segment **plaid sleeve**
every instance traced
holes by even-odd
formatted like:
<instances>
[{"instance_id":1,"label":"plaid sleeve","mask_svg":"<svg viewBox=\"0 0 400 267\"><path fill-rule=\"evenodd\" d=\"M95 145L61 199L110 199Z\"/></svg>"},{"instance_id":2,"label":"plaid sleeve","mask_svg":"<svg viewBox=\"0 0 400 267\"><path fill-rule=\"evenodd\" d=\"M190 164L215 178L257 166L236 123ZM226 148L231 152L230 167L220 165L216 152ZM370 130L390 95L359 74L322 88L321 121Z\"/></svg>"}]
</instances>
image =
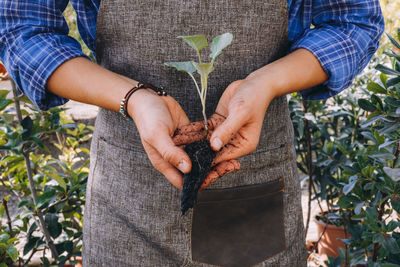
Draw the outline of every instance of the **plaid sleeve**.
<instances>
[{"instance_id":1,"label":"plaid sleeve","mask_svg":"<svg viewBox=\"0 0 400 267\"><path fill-rule=\"evenodd\" d=\"M37 107L42 110L46 110L54 106L63 104L68 100L46 91L46 83L51 74L64 62L74 57L83 56L89 59L82 51L81 46L77 40L68 36L69 28L62 14L69 0L0 0L0 59L5 65L7 70L21 91L26 94Z\"/></svg>"},{"instance_id":2,"label":"plaid sleeve","mask_svg":"<svg viewBox=\"0 0 400 267\"><path fill-rule=\"evenodd\" d=\"M298 9L305 13L302 17L303 19L311 18L308 26L300 36L295 40L291 47L291 51L301 48L307 49L314 54L329 77L328 81L316 87L301 91L304 99L312 100L328 98L337 94L346 88L350 86L355 76L363 70L379 46L379 40L384 30L384 22L380 7L378 0L349 0L343 1L329 0L321 1L317 0L309 1L305 0L304 3L308 8L304 6ZM310 23L315 27L310 29ZM297 22L305 24L304 22L299 21Z\"/></svg>"}]
</instances>

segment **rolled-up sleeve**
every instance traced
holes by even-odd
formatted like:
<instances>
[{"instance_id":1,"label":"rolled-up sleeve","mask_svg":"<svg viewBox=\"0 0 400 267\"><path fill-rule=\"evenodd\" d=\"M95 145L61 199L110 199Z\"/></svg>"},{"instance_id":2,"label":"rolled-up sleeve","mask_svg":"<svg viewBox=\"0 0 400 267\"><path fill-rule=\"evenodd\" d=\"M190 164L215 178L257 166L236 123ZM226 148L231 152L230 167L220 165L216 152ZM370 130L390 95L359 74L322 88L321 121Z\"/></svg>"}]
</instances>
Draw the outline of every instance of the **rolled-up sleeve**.
<instances>
[{"instance_id":1,"label":"rolled-up sleeve","mask_svg":"<svg viewBox=\"0 0 400 267\"><path fill-rule=\"evenodd\" d=\"M384 30L384 21L378 0L355 0L336 1L331 0L319 1L304 0L302 6L298 6L291 10L291 15L297 17L296 25L301 25L305 28L302 32L297 30L297 37L292 40L291 51L301 48L307 49L316 56L329 78L326 82L316 87L301 91L303 98L308 100L323 99L336 95L344 89L350 86L355 76L363 70L379 46L379 40ZM300 17L299 13L303 13ZM312 23L313 28L310 27Z\"/></svg>"},{"instance_id":2,"label":"rolled-up sleeve","mask_svg":"<svg viewBox=\"0 0 400 267\"><path fill-rule=\"evenodd\" d=\"M51 0L2 0L0 3L0 59L4 64L7 70L17 85L19 89L23 91L39 109L46 110L54 106L61 105L68 100L51 93L46 90L46 84L48 79L55 70L64 62L74 57L83 56L89 59L82 51L81 46L78 41L73 38L68 36L69 28L62 14L69 0L59 0L55 1Z\"/></svg>"}]
</instances>

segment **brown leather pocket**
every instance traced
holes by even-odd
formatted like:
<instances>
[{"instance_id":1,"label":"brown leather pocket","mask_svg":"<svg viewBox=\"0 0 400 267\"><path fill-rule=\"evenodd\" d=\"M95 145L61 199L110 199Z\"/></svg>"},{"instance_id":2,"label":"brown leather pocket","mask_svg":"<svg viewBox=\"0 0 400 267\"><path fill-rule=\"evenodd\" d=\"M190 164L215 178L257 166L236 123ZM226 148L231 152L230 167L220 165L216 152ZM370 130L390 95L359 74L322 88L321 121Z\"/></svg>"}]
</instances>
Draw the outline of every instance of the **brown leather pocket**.
<instances>
[{"instance_id":1,"label":"brown leather pocket","mask_svg":"<svg viewBox=\"0 0 400 267\"><path fill-rule=\"evenodd\" d=\"M193 211L191 239L192 260L204 263L222 266L250 266L263 261L285 249L285 243L283 213L283 177L266 183L242 186L224 189L207 189L199 192L198 199Z\"/></svg>"}]
</instances>

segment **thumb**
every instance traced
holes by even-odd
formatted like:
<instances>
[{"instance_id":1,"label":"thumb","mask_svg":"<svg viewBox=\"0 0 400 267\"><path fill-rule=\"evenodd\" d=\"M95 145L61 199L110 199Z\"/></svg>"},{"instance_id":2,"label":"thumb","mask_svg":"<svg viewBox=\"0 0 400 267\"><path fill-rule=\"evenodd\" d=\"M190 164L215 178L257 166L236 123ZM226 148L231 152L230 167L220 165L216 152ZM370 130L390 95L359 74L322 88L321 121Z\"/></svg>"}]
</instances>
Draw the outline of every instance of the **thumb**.
<instances>
[{"instance_id":1,"label":"thumb","mask_svg":"<svg viewBox=\"0 0 400 267\"><path fill-rule=\"evenodd\" d=\"M246 118L244 114L240 112L231 112L223 123L216 127L210 139L211 146L215 151L219 151L223 146L227 144L230 140L239 130L246 122L245 120Z\"/></svg>"}]
</instances>

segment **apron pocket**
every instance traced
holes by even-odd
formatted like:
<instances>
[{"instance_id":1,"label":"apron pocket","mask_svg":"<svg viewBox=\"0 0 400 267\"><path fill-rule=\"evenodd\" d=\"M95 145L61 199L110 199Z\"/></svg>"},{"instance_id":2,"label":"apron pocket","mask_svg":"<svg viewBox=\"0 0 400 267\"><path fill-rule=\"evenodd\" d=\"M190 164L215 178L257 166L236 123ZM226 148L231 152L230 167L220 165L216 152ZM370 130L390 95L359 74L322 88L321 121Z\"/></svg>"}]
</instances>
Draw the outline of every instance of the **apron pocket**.
<instances>
[{"instance_id":1,"label":"apron pocket","mask_svg":"<svg viewBox=\"0 0 400 267\"><path fill-rule=\"evenodd\" d=\"M250 266L263 261L285 249L285 243L283 213L283 177L269 182L223 189L207 189L199 192L197 203L193 209L191 244L192 260L204 263L223 266Z\"/></svg>"}]
</instances>

